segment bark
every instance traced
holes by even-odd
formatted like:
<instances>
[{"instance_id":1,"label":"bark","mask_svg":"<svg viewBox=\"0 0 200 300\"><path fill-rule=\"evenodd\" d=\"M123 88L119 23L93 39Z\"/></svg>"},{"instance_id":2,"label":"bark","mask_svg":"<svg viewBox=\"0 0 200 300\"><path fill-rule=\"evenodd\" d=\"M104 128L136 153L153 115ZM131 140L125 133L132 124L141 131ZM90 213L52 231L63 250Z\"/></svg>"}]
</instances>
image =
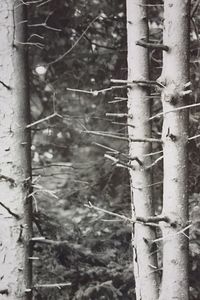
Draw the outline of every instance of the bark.
<instances>
[{"instance_id":1,"label":"bark","mask_svg":"<svg viewBox=\"0 0 200 300\"><path fill-rule=\"evenodd\" d=\"M165 222L161 225L163 236L163 276L160 300L170 300L174 299L181 300L188 300L188 237L184 233L177 233L188 225L188 204L187 181L188 177L187 156L188 126L188 110L179 110L165 114L165 113L174 109L174 108L188 104L188 96L184 96L185 85L189 80L189 22L190 0L164 0L164 32L163 43L169 47L169 51L163 54L163 69L162 80L166 87L163 91L162 98L164 118L162 140L163 138L164 164L164 185L163 208L163 214L170 218L173 224L171 226Z\"/></svg>"},{"instance_id":2,"label":"bark","mask_svg":"<svg viewBox=\"0 0 200 300\"><path fill-rule=\"evenodd\" d=\"M25 8L21 1L9 0L3 0L0 5L0 35L1 39L0 48L0 108L0 137L1 141L0 150L0 251L0 298L8 300L24 299L31 300L31 292L27 289L31 289L31 262L28 258L32 255L31 248L29 241L32 236L31 213L32 204L29 195L30 191L31 179L30 130L25 127L30 122L29 109L29 91L28 82L27 55L26 46L22 43L26 42L26 30L24 21L27 20Z\"/></svg>"},{"instance_id":3,"label":"bark","mask_svg":"<svg viewBox=\"0 0 200 300\"><path fill-rule=\"evenodd\" d=\"M139 40L144 39L148 41L148 25L146 5L146 0L127 0L127 26L128 60L128 82L149 81L149 66L148 49L142 47L136 44ZM156 300L158 297L158 275L156 271L157 266L156 255L151 253L152 250L148 242L155 239L155 232L151 227L140 224L135 224L133 244L134 258L134 270L136 289L136 296L137 300ZM132 211L133 217L138 216L146 218L154 215L153 206L152 188L150 186L152 182L151 170L145 170L145 166L151 165L151 157L144 156L152 151L150 142L139 142L131 141L129 144L130 156L137 157L142 162L143 167L135 161L131 162L134 169L130 171L132 206ZM151 138L151 125L149 121L150 113L150 102L146 100L149 92L148 85L141 86L136 83L133 87L129 89L128 96L128 115L133 116L128 121L132 125L128 127L129 136L130 140L147 139Z\"/></svg>"}]
</instances>

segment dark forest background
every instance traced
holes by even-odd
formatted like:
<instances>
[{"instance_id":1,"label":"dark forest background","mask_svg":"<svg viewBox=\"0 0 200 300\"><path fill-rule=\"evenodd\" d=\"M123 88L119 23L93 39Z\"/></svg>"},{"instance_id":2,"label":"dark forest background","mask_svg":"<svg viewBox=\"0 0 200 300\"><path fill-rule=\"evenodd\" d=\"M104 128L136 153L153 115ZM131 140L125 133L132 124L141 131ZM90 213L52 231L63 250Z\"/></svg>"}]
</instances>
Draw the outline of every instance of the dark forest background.
<instances>
[{"instance_id":1,"label":"dark forest background","mask_svg":"<svg viewBox=\"0 0 200 300\"><path fill-rule=\"evenodd\" d=\"M32 122L48 117L45 121L35 124L32 128L32 148L34 192L34 226L35 236L42 236L49 240L58 242L35 244L34 255L40 258L34 262L34 284L59 283L68 282L72 284L62 289L57 288L47 289L38 287L34 292L35 299L40 300L120 299L127 300L134 300L134 285L131 240L131 225L118 217L85 207L89 202L98 207L114 213L131 217L128 168L117 166L103 155L112 153L121 163L128 163L128 143L119 137L127 137L126 117L116 118L112 113L127 113L126 98L127 88L114 88L111 79L127 79L126 12L125 1L119 0L39 0L28 3L29 55ZM190 213L193 224L190 230L190 280L191 300L200 298L199 280L200 276L200 210L199 206L200 180L200 139L195 139L189 143L189 156L190 174L189 179L190 205ZM191 58L190 63L193 94L192 102L197 102L200 94L199 47L200 10L197 5L198 1L192 1L191 26ZM162 42L163 12L163 1L151 0L148 6L150 40ZM154 195L156 211L159 212L162 201L162 161L153 166L154 176ZM151 79L156 80L160 75L162 64L162 56L159 50L150 50ZM200 112L198 107L190 109L190 137L199 133ZM146 100L152 102L152 114L160 113L161 109L160 95L156 91L152 91L153 97ZM162 118L158 118L153 121L153 137L159 138L161 134ZM159 145L155 145L153 151L160 151ZM152 159L159 158L159 154Z\"/></svg>"}]
</instances>

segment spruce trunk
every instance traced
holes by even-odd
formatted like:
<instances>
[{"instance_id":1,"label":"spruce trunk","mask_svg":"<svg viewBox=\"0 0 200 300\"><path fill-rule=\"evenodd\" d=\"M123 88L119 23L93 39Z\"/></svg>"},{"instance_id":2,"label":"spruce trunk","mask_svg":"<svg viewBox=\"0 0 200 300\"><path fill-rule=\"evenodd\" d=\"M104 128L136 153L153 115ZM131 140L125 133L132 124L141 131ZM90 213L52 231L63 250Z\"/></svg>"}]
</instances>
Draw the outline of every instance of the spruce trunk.
<instances>
[{"instance_id":1,"label":"spruce trunk","mask_svg":"<svg viewBox=\"0 0 200 300\"><path fill-rule=\"evenodd\" d=\"M148 50L136 44L142 38L148 40L148 29L147 6L146 8L147 1L143 0L127 0L127 36L128 58L128 82L143 80L141 81L149 80L149 63ZM151 248L147 241L155 240L155 232L150 226L136 223L134 227L133 240L134 264L134 270L136 289L136 296L137 300L154 300L158 298L158 277L155 271L157 264L156 255L151 253ZM137 216L144 217L149 217L154 215L153 208L152 186L151 188L152 181L151 170L144 167L151 165L151 160L150 156L145 156L151 152L151 144L148 142L130 142L129 147L129 152L131 157L137 157L140 162L136 161L132 162L130 173L132 208L132 213L133 217ZM129 118L128 123L134 126L129 126L129 138L138 139L151 138L151 126L149 119L151 110L149 100L146 99L149 94L149 88L146 86L142 86L135 84L128 90L128 114Z\"/></svg>"},{"instance_id":2,"label":"spruce trunk","mask_svg":"<svg viewBox=\"0 0 200 300\"><path fill-rule=\"evenodd\" d=\"M9 0L0 2L0 35L1 39L0 48L0 134L1 141L0 150L0 257L0 299L3 300L31 299L31 260L28 258L32 255L31 248L29 241L32 235L31 213L32 209L31 198L29 197L31 186L31 161L30 148L31 142L29 129L26 129L26 125L30 123L29 106L29 92L28 81L27 58L26 33L27 16L25 10L26 6L21 1Z\"/></svg>"},{"instance_id":3,"label":"spruce trunk","mask_svg":"<svg viewBox=\"0 0 200 300\"><path fill-rule=\"evenodd\" d=\"M164 24L163 43L169 47L169 51L164 53L163 60L163 66L162 81L165 86L162 93L163 113L164 118L162 138L163 142L164 164L164 184L163 207L163 215L166 215L170 220L170 224L165 223L161 224L163 236L163 276L160 300L170 300L174 299L181 300L188 300L188 244L189 240L187 231L183 232L188 225L188 177L187 154L188 132L188 109L171 111L178 107L188 105L188 100L187 91L189 79L189 38L190 28L189 24L190 18L190 0L164 0Z\"/></svg>"}]
</instances>

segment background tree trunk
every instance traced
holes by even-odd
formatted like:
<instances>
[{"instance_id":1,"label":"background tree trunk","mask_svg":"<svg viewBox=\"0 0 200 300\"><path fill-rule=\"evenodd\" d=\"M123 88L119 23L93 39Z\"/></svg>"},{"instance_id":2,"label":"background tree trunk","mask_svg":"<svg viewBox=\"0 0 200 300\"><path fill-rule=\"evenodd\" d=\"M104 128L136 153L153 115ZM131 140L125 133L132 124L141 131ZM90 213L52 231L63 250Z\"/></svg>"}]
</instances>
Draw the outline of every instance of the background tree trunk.
<instances>
[{"instance_id":1,"label":"background tree trunk","mask_svg":"<svg viewBox=\"0 0 200 300\"><path fill-rule=\"evenodd\" d=\"M170 218L173 225L166 224L162 224L163 242L163 277L160 300L169 299L188 300L188 237L183 233L177 233L188 226L188 178L187 155L188 131L188 109L169 112L177 107L188 104L188 96L184 95L183 91L188 88L184 86L189 80L189 40L190 28L189 24L190 18L190 0L179 0L175 1L169 0L164 0L164 44L169 47L169 52L164 52L162 80L166 87L163 91L162 98L164 118L162 140L163 138L164 164L164 185L163 208L163 214Z\"/></svg>"},{"instance_id":2,"label":"background tree trunk","mask_svg":"<svg viewBox=\"0 0 200 300\"><path fill-rule=\"evenodd\" d=\"M0 298L8 300L27 299L31 299L31 261L29 258L31 255L31 247L29 241L32 236L31 211L32 204L29 196L31 181L31 176L30 133L26 126L30 121L29 108L29 89L28 84L27 53L25 44L26 40L26 23L27 17L25 11L25 5L20 1L9 0L0 2L0 36L1 38L0 49L0 129L1 146L0 147L0 253Z\"/></svg>"},{"instance_id":3,"label":"background tree trunk","mask_svg":"<svg viewBox=\"0 0 200 300\"><path fill-rule=\"evenodd\" d=\"M146 2L145 0L127 0L127 25L128 59L128 81L141 80L149 80L149 65L148 50L137 45L136 42L143 38L148 40L148 24ZM155 269L157 265L156 259L156 255L153 255L147 241L155 239L155 233L153 229L148 226L140 224L135 224L134 229L133 249L134 251L134 271L136 287L136 295L137 299L148 300L154 300L158 298L158 278ZM132 169L130 173L132 204L132 211L133 217L136 216L148 217L154 215L152 199L152 181L151 170L145 170L145 166L151 165L151 160L150 156L144 156L151 152L151 144L147 142L130 142L129 146L130 150L129 152L131 157L137 156L141 162L142 166L135 160L132 164ZM128 111L129 119L128 123L135 127L129 127L129 138L140 139L151 138L151 126L149 121L150 113L150 101L146 101L149 91L147 87L135 85L129 89L128 96Z\"/></svg>"}]
</instances>

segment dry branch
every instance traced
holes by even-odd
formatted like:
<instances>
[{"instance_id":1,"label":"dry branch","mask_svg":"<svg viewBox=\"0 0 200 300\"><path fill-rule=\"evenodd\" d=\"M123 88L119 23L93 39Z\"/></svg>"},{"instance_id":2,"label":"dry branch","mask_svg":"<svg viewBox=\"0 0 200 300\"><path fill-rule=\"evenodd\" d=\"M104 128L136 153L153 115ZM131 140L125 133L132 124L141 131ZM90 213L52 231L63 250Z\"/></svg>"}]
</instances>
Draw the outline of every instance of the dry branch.
<instances>
[{"instance_id":1,"label":"dry branch","mask_svg":"<svg viewBox=\"0 0 200 300\"><path fill-rule=\"evenodd\" d=\"M143 39L142 39L138 41L137 40L136 45L141 46L145 48L152 49L159 49L165 51L169 51L169 47L165 45L154 43L146 41Z\"/></svg>"},{"instance_id":2,"label":"dry branch","mask_svg":"<svg viewBox=\"0 0 200 300\"><path fill-rule=\"evenodd\" d=\"M161 116L165 115L169 113L174 112L181 110L187 109L195 107L200 106L200 103L197 103L193 104L182 106L169 110L168 111L159 113L149 118L149 120L152 120ZM187 91L185 92L189 92L191 91Z\"/></svg>"},{"instance_id":3,"label":"dry branch","mask_svg":"<svg viewBox=\"0 0 200 300\"><path fill-rule=\"evenodd\" d=\"M126 141L139 142L158 143L162 143L162 140L154 138L134 138L136 139L125 137L119 136L107 133L105 133L94 131L81 131L84 133L96 135L104 137L109 137L115 139L123 140Z\"/></svg>"},{"instance_id":4,"label":"dry branch","mask_svg":"<svg viewBox=\"0 0 200 300\"><path fill-rule=\"evenodd\" d=\"M114 83L123 83L128 85L126 86L132 86L133 84L137 84L137 85L150 87L152 86L156 86L162 88L166 87L161 83L157 81L147 80L139 80L141 79L129 81L127 80L115 79L111 79L111 82Z\"/></svg>"},{"instance_id":5,"label":"dry branch","mask_svg":"<svg viewBox=\"0 0 200 300\"><path fill-rule=\"evenodd\" d=\"M35 290L36 289L41 288L56 288L61 289L68 286L71 286L71 283L67 282L69 283L59 283L49 284L51 283L47 284L38 284L34 285Z\"/></svg>"}]
</instances>

